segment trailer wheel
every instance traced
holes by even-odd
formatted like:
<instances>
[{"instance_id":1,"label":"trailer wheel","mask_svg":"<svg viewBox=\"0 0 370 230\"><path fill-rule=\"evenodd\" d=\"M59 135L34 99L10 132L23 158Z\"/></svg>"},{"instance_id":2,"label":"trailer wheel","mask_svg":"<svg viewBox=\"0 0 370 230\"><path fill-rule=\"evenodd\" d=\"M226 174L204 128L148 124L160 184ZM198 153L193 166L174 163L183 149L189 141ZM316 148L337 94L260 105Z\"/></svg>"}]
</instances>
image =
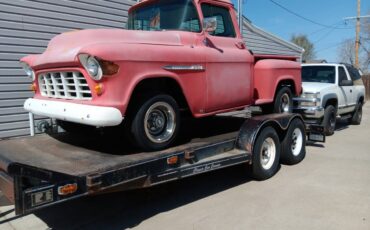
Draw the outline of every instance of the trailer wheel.
<instances>
[{"instance_id":1,"label":"trailer wheel","mask_svg":"<svg viewBox=\"0 0 370 230\"><path fill-rule=\"evenodd\" d=\"M281 162L285 164L292 165L296 164L300 162L305 158L306 152L305 146L306 144L305 131L305 127L303 123L300 119L294 119L291 123L286 136L285 137L282 143L282 145Z\"/></svg>"},{"instance_id":2,"label":"trailer wheel","mask_svg":"<svg viewBox=\"0 0 370 230\"><path fill-rule=\"evenodd\" d=\"M273 176L278 170L279 162L281 147L280 143L279 138L274 128L270 127L265 127L258 136L255 142L255 145L253 149L252 173L253 177L257 180L265 180Z\"/></svg>"},{"instance_id":3,"label":"trailer wheel","mask_svg":"<svg viewBox=\"0 0 370 230\"><path fill-rule=\"evenodd\" d=\"M147 97L139 104L138 108L134 114L130 129L135 143L138 147L144 150L149 151L161 150L167 148L172 144L176 137L180 126L180 117L179 108L176 101L171 96L162 94L151 97Z\"/></svg>"}]
</instances>

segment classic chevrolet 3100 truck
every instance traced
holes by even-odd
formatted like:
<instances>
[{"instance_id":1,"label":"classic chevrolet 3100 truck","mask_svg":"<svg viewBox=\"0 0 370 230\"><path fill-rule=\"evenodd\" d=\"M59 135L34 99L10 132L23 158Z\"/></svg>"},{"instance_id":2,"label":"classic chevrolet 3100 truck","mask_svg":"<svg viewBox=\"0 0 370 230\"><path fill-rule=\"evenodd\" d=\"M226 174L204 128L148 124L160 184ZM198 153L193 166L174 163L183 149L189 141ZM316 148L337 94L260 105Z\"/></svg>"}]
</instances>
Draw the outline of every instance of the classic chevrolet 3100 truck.
<instances>
[{"instance_id":1,"label":"classic chevrolet 3100 truck","mask_svg":"<svg viewBox=\"0 0 370 230\"><path fill-rule=\"evenodd\" d=\"M127 29L99 29L68 32L52 38L44 54L28 56L20 60L26 72L33 80L34 97L25 101L24 108L32 113L57 119L63 128L72 131L76 126L85 125L96 127L105 127L123 125L128 134L138 146L145 150L157 150L167 148L176 138L180 125L180 111L190 111L195 118L213 115L223 112L242 109L250 105L260 105L272 112L289 112L292 108L292 96L301 94L301 68L295 57L253 54L244 42L239 30L234 8L229 0L145 0L130 8Z\"/></svg>"}]
</instances>

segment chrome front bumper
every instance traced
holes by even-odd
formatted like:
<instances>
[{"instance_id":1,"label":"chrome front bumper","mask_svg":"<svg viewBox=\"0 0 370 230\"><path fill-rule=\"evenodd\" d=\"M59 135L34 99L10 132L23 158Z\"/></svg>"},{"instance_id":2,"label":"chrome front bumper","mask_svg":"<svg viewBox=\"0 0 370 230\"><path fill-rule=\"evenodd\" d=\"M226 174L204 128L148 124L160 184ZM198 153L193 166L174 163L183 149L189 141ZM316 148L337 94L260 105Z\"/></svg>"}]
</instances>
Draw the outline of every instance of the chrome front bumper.
<instances>
[{"instance_id":1,"label":"chrome front bumper","mask_svg":"<svg viewBox=\"0 0 370 230\"><path fill-rule=\"evenodd\" d=\"M29 98L31 99L27 99L24 105L24 109L34 114L71 122L93 126L101 127L112 126L116 126L122 123L123 117L121 113L117 108L109 107L86 105L67 102L56 101L35 99Z\"/></svg>"},{"instance_id":2,"label":"chrome front bumper","mask_svg":"<svg viewBox=\"0 0 370 230\"><path fill-rule=\"evenodd\" d=\"M321 106L301 106L300 104L303 102L320 102L320 99L316 98L294 98L294 104L296 105L293 109L294 112L301 114L304 118L315 119L319 119L323 117L324 115L325 109Z\"/></svg>"}]
</instances>

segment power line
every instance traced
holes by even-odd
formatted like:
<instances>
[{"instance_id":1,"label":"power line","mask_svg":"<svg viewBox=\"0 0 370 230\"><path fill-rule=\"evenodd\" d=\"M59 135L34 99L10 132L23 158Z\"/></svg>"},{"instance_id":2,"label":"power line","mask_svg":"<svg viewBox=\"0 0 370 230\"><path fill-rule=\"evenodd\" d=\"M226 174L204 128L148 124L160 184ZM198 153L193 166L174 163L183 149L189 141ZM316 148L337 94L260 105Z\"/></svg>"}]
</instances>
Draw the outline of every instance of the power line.
<instances>
[{"instance_id":1,"label":"power line","mask_svg":"<svg viewBox=\"0 0 370 230\"><path fill-rule=\"evenodd\" d=\"M277 2L273 0L268 0L279 7L292 14L304 20L317 25L328 28L335 29L347 29L349 28L336 27L328 25L327 25L320 23L308 18L301 15L291 10Z\"/></svg>"},{"instance_id":2,"label":"power line","mask_svg":"<svg viewBox=\"0 0 370 230\"><path fill-rule=\"evenodd\" d=\"M321 41L332 33L335 29L331 29L321 37L312 43L315 44Z\"/></svg>"},{"instance_id":3,"label":"power line","mask_svg":"<svg viewBox=\"0 0 370 230\"><path fill-rule=\"evenodd\" d=\"M342 41L342 42L334 44L334 45L324 48L321 49L315 52L319 53L323 51L337 47L345 43L346 42L348 41L346 40L347 41Z\"/></svg>"}]
</instances>

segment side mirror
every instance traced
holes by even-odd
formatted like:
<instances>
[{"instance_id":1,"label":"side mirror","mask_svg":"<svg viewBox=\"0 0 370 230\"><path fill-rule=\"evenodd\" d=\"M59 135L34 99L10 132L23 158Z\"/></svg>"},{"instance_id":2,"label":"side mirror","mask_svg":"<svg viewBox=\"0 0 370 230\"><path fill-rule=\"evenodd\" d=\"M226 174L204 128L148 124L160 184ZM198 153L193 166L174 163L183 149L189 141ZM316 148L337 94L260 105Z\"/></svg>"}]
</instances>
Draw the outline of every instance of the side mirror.
<instances>
[{"instance_id":1,"label":"side mirror","mask_svg":"<svg viewBox=\"0 0 370 230\"><path fill-rule=\"evenodd\" d=\"M207 17L209 18L204 18L203 23L203 30L206 32L210 33L214 32L217 28L217 18L215 17Z\"/></svg>"},{"instance_id":2,"label":"side mirror","mask_svg":"<svg viewBox=\"0 0 370 230\"><path fill-rule=\"evenodd\" d=\"M353 81L351 80L342 80L339 84L339 86L353 86Z\"/></svg>"}]
</instances>

